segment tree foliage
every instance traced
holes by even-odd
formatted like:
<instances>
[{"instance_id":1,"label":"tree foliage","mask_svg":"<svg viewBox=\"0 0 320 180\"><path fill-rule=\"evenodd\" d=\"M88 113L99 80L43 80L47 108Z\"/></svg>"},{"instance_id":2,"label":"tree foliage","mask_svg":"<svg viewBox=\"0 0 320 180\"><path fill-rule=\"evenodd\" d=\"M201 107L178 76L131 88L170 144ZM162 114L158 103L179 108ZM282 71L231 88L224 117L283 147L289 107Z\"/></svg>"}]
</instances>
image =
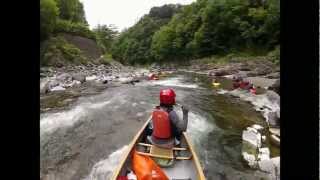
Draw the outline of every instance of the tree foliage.
<instances>
[{"instance_id":1,"label":"tree foliage","mask_svg":"<svg viewBox=\"0 0 320 180\"><path fill-rule=\"evenodd\" d=\"M142 64L154 61L154 58L151 53L151 48L152 38L155 32L162 26L168 23L173 15L180 9L180 5L164 5L164 6L152 8L149 13L141 18L137 24L130 28L122 32L120 36L116 40L112 47L112 53L113 57L123 63L127 63L132 64L138 63Z\"/></svg>"},{"instance_id":2,"label":"tree foliage","mask_svg":"<svg viewBox=\"0 0 320 180\"><path fill-rule=\"evenodd\" d=\"M94 27L93 32L95 32L96 37L98 45L101 47L104 52L110 51L112 45L114 41L114 40L118 34L118 32L115 26L111 25L107 26L108 25L100 25L100 24L95 28Z\"/></svg>"},{"instance_id":3,"label":"tree foliage","mask_svg":"<svg viewBox=\"0 0 320 180\"><path fill-rule=\"evenodd\" d=\"M57 7L56 2L53 0L40 0L40 39L44 39L46 38L51 34L54 29L58 14L59 14L59 11Z\"/></svg>"},{"instance_id":4,"label":"tree foliage","mask_svg":"<svg viewBox=\"0 0 320 180\"><path fill-rule=\"evenodd\" d=\"M60 8L60 13L59 17L62 19L67 20L74 22L87 24L87 22L85 18L85 13L83 8L83 4L78 0L56 0L59 10Z\"/></svg>"},{"instance_id":5,"label":"tree foliage","mask_svg":"<svg viewBox=\"0 0 320 180\"><path fill-rule=\"evenodd\" d=\"M61 32L79 35L93 39L95 39L95 34L88 29L88 24L85 17L85 13L83 8L83 4L78 0L40 0L40 41L47 39L50 35L59 33Z\"/></svg>"},{"instance_id":6,"label":"tree foliage","mask_svg":"<svg viewBox=\"0 0 320 180\"><path fill-rule=\"evenodd\" d=\"M170 5L152 8L149 14L143 17L137 24L120 35L120 37L114 45L113 52L115 58L131 64L138 63L143 63L156 61L160 62L178 60L185 60L193 58L199 58L219 54L231 53L236 51L260 49L266 51L272 50L275 46L279 44L280 34L280 17L279 0L198 0L197 2L184 6ZM165 20L164 23L160 23L159 20Z\"/></svg>"}]
</instances>

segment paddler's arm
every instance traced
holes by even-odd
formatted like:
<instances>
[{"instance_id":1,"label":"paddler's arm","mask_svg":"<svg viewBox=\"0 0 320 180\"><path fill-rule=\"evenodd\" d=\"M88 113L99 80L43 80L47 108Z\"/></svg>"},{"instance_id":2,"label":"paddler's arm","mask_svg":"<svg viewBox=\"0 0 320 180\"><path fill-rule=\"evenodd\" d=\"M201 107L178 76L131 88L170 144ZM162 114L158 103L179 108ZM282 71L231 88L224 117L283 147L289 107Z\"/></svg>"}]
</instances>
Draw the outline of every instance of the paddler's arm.
<instances>
[{"instance_id":1,"label":"paddler's arm","mask_svg":"<svg viewBox=\"0 0 320 180\"><path fill-rule=\"evenodd\" d=\"M183 114L183 131L186 131L188 123L188 115L189 109L187 107L183 106L181 106Z\"/></svg>"},{"instance_id":2,"label":"paddler's arm","mask_svg":"<svg viewBox=\"0 0 320 180\"><path fill-rule=\"evenodd\" d=\"M183 112L183 116L182 120L179 118L175 111L171 111L169 114L170 118L172 122L179 132L180 133L184 131L186 131L188 122L188 110L187 108L180 105L180 108L181 106Z\"/></svg>"}]
</instances>

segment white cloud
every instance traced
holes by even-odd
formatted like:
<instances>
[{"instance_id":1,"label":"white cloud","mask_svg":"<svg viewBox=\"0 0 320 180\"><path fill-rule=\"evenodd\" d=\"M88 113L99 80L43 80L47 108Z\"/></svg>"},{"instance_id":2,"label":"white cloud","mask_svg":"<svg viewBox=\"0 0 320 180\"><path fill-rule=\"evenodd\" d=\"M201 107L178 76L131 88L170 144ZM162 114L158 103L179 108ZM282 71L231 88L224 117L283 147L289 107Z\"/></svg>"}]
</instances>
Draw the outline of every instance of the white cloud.
<instances>
[{"instance_id":1,"label":"white cloud","mask_svg":"<svg viewBox=\"0 0 320 180\"><path fill-rule=\"evenodd\" d=\"M177 4L175 3L184 4L189 4L196 1L194 0L79 0L83 2L87 20L91 28L95 27L98 24L113 24L120 30L127 28L135 24L143 15L148 13L151 8L155 6L161 6L165 4Z\"/></svg>"}]
</instances>

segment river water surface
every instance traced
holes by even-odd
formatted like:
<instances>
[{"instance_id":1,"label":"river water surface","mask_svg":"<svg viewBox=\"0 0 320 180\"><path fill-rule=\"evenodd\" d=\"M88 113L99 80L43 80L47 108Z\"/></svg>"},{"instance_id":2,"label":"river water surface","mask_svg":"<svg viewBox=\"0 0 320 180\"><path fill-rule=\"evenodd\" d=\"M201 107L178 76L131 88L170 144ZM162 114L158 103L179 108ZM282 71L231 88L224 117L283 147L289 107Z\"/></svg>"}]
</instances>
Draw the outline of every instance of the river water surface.
<instances>
[{"instance_id":1,"label":"river water surface","mask_svg":"<svg viewBox=\"0 0 320 180\"><path fill-rule=\"evenodd\" d=\"M190 73L178 73L157 81L142 82L135 85L126 85L108 88L98 95L86 96L81 97L71 105L62 110L45 112L40 115L40 151L41 179L46 180L52 179L75 180L84 179L88 180L101 179L108 179L129 143L150 115L152 109L158 102L159 89L170 87L176 91L177 97L177 102L189 107L189 122L187 132L192 140L208 180L218 180L222 179L239 180L262 179L267 176L263 172L251 170L242 160L241 155L242 130L253 124L265 125L262 115L254 110L250 104L229 96L216 93L216 89L211 87L211 80L204 76ZM278 153L273 150L271 154ZM181 114L179 107L177 111Z\"/></svg>"}]
</instances>

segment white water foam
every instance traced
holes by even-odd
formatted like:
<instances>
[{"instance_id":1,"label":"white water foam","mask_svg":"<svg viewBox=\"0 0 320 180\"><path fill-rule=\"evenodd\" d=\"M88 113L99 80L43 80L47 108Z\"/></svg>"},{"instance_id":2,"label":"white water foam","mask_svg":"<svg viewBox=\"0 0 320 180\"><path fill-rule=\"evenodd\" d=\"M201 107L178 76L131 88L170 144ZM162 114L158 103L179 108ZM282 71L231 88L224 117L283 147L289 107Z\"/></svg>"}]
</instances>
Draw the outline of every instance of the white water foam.
<instances>
[{"instance_id":1,"label":"white water foam","mask_svg":"<svg viewBox=\"0 0 320 180\"><path fill-rule=\"evenodd\" d=\"M176 77L174 78L170 78L165 80L161 80L153 81L150 83L155 85L170 86L177 87L192 88L199 88L199 86L195 84L187 83L182 83L183 78L181 77Z\"/></svg>"},{"instance_id":2,"label":"white water foam","mask_svg":"<svg viewBox=\"0 0 320 180\"><path fill-rule=\"evenodd\" d=\"M111 179L111 177L113 172L117 167L123 155L127 150L128 146L126 145L121 148L110 154L107 159L102 160L95 164L92 169L89 175L84 179L82 180L106 180Z\"/></svg>"},{"instance_id":3,"label":"white water foam","mask_svg":"<svg viewBox=\"0 0 320 180\"><path fill-rule=\"evenodd\" d=\"M193 112L189 112L188 117L188 122L187 133L195 143L199 144L199 140L203 138L202 137L207 135L208 133L214 129L214 128L213 124L208 122L206 118L198 114Z\"/></svg>"},{"instance_id":4,"label":"white water foam","mask_svg":"<svg viewBox=\"0 0 320 180\"><path fill-rule=\"evenodd\" d=\"M110 101L104 101L106 102L94 103L83 103L78 105L74 108L70 110L56 113L50 113L44 114L40 121L40 134L47 133L49 133L55 130L60 127L64 127L71 126L76 122L82 117L88 113L91 109L97 109L101 108L110 103Z\"/></svg>"}]
</instances>

